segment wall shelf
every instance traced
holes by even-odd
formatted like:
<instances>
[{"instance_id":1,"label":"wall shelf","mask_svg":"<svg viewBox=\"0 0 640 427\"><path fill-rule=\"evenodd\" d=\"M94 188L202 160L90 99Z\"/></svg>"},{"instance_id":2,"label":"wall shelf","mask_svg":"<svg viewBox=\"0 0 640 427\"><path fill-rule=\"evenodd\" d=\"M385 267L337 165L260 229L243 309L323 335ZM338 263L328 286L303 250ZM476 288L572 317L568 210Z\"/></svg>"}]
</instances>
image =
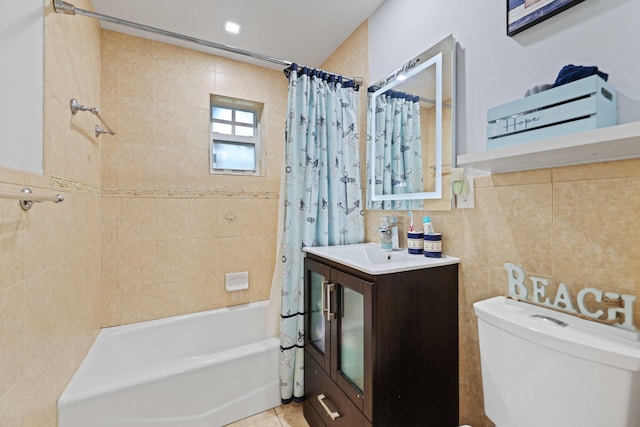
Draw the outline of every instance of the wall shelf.
<instances>
[{"instance_id":1,"label":"wall shelf","mask_svg":"<svg viewBox=\"0 0 640 427\"><path fill-rule=\"evenodd\" d=\"M457 156L457 167L469 167L495 173L502 173L591 163L636 158L640 158L640 122L635 122L525 143Z\"/></svg>"}]
</instances>

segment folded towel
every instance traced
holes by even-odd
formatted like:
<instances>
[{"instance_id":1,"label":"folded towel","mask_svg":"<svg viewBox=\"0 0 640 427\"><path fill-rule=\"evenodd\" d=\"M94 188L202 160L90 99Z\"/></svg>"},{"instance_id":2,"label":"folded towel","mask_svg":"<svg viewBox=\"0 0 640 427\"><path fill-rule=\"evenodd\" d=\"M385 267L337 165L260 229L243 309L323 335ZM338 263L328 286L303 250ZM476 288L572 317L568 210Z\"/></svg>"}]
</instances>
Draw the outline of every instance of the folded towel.
<instances>
[{"instance_id":1,"label":"folded towel","mask_svg":"<svg viewBox=\"0 0 640 427\"><path fill-rule=\"evenodd\" d=\"M554 81L553 87L555 87L596 74L600 76L603 80L607 81L608 77L608 74L598 70L598 67L594 66L577 66L570 64L563 67L560 71L555 82Z\"/></svg>"}]
</instances>

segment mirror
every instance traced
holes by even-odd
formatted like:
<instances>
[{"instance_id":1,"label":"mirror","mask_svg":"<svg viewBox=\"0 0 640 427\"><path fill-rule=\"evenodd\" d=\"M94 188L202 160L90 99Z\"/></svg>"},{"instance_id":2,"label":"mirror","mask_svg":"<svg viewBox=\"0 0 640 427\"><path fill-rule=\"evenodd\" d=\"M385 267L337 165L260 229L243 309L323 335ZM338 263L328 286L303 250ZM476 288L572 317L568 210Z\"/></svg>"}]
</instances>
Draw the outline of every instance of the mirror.
<instances>
[{"instance_id":1,"label":"mirror","mask_svg":"<svg viewBox=\"0 0 640 427\"><path fill-rule=\"evenodd\" d=\"M456 41L451 35L408 62L380 81L369 87L367 119L367 209L451 209L450 169L454 163L455 95L455 59ZM439 203L428 202L437 199Z\"/></svg>"}]
</instances>

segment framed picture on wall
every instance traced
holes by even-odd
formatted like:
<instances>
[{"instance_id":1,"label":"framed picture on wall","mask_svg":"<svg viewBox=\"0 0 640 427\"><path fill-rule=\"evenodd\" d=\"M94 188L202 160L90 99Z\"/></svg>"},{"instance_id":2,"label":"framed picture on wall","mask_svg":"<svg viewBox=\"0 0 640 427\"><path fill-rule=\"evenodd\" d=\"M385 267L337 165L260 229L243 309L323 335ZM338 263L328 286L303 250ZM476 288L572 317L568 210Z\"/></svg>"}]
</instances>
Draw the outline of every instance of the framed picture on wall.
<instances>
[{"instance_id":1,"label":"framed picture on wall","mask_svg":"<svg viewBox=\"0 0 640 427\"><path fill-rule=\"evenodd\" d=\"M506 0L507 8L507 35L512 36L557 14L585 0Z\"/></svg>"}]
</instances>

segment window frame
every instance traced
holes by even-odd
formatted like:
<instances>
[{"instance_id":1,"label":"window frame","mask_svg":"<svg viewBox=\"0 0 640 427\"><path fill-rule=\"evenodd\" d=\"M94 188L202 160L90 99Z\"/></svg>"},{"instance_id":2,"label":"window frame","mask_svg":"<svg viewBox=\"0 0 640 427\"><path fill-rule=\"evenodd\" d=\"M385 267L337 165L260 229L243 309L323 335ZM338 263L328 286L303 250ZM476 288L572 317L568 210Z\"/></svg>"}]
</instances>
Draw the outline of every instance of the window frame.
<instances>
[{"instance_id":1,"label":"window frame","mask_svg":"<svg viewBox=\"0 0 640 427\"><path fill-rule=\"evenodd\" d=\"M210 98L209 115L210 119L209 156L210 175L223 174L253 176L265 176L263 157L264 148L261 139L261 118L264 105L253 101L233 98L211 94ZM216 154L214 146L216 142L231 144L254 145L254 169L231 169L214 167ZM218 119L214 119L213 114L214 107L229 109L232 111L232 115L231 120ZM236 120L236 116L237 112L248 112L252 113L254 117L254 125ZM232 135L213 131L213 123L231 124ZM241 127L248 128L253 126L254 132L254 136L250 136L236 135L236 127Z\"/></svg>"}]
</instances>

